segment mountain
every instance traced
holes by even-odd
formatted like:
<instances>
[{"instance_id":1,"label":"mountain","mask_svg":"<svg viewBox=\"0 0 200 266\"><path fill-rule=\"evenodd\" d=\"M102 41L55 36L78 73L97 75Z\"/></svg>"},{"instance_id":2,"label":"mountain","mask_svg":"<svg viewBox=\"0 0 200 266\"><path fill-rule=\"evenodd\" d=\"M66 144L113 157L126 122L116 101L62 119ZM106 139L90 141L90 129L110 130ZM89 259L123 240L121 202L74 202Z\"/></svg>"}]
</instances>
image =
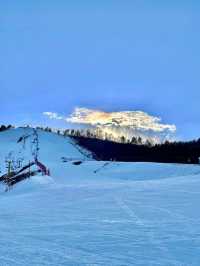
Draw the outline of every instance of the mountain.
<instances>
[{"instance_id":1,"label":"mountain","mask_svg":"<svg viewBox=\"0 0 200 266\"><path fill-rule=\"evenodd\" d=\"M92 160L89 152L79 147L71 138L65 138L56 134L37 130L39 149L37 156L39 161L50 169L50 175L44 175L40 172L16 184L5 193L5 185L1 183L0 202L0 250L1 266L22 265L67 266L112 265L116 266L149 265L187 265L198 266L200 261L199 248L200 237L199 232L199 211L198 204L200 200L200 167L196 165L145 163L109 162ZM6 171L5 164L5 159L12 150L10 157L17 159L18 155L24 158L23 164L33 160L36 153L35 136L34 130L30 128L19 128L5 131L0 133L0 163L2 174Z\"/></svg>"}]
</instances>

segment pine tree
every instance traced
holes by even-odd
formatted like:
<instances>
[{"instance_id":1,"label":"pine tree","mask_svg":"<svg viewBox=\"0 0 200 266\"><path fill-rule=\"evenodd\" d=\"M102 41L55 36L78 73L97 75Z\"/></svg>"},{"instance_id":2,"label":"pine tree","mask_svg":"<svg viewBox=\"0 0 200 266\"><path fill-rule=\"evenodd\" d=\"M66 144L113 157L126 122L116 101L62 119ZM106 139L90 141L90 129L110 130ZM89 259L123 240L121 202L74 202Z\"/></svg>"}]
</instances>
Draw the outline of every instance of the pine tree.
<instances>
[{"instance_id":1,"label":"pine tree","mask_svg":"<svg viewBox=\"0 0 200 266\"><path fill-rule=\"evenodd\" d=\"M131 140L131 144L137 144L137 138L133 136Z\"/></svg>"},{"instance_id":2,"label":"pine tree","mask_svg":"<svg viewBox=\"0 0 200 266\"><path fill-rule=\"evenodd\" d=\"M125 137L123 136L121 136L120 141L121 139L121 143L125 143L126 141Z\"/></svg>"},{"instance_id":3,"label":"pine tree","mask_svg":"<svg viewBox=\"0 0 200 266\"><path fill-rule=\"evenodd\" d=\"M137 142L140 146L142 143L142 138L140 137L138 137Z\"/></svg>"}]
</instances>

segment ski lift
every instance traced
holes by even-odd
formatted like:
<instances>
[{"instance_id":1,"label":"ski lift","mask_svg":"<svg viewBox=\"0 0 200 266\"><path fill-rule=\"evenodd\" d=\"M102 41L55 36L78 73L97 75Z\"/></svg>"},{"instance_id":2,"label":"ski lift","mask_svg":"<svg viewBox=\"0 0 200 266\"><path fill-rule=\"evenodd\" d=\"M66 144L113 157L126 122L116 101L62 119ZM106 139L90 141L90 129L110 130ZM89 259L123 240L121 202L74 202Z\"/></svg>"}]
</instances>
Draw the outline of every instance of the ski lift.
<instances>
[{"instance_id":1,"label":"ski lift","mask_svg":"<svg viewBox=\"0 0 200 266\"><path fill-rule=\"evenodd\" d=\"M33 128L33 138L31 148L32 154L35 160L37 160L39 152L39 140L37 130Z\"/></svg>"}]
</instances>

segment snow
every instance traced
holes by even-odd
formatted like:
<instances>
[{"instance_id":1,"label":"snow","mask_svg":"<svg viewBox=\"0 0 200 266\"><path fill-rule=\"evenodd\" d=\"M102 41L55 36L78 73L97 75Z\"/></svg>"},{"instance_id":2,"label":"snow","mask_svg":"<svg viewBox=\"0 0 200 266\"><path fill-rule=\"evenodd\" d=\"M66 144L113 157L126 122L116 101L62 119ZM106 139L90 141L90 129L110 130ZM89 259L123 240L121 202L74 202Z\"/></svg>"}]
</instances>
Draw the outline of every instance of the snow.
<instances>
[{"instance_id":1,"label":"snow","mask_svg":"<svg viewBox=\"0 0 200 266\"><path fill-rule=\"evenodd\" d=\"M167 266L173 265L190 266L199 266L200 260L200 222L199 213L200 191L200 167L192 165L137 163L100 162L89 160L72 144L70 139L44 132L40 132L40 159L47 164L51 172L51 176L35 176L18 184L7 193L1 189L0 198L0 265L5 266L15 265L60 266L94 266L107 265L116 266L135 265L154 266L158 265ZM0 133L0 139L1 149L0 153L1 169L4 170L4 157L12 149L17 153L20 145L16 144L16 140L25 129L17 129ZM71 161L62 163L61 156L83 160L82 165L73 165ZM31 158L28 144L23 154Z\"/></svg>"}]
</instances>

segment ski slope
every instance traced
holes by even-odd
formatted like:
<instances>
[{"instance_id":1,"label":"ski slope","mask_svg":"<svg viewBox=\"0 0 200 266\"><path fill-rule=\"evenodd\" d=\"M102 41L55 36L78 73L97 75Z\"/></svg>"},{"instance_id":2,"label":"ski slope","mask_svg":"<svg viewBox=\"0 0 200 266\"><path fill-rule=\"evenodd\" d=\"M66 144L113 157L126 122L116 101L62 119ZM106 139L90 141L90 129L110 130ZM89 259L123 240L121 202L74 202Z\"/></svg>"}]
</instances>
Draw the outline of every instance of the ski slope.
<instances>
[{"instance_id":1,"label":"ski slope","mask_svg":"<svg viewBox=\"0 0 200 266\"><path fill-rule=\"evenodd\" d=\"M18 184L6 193L1 188L0 199L0 265L5 266L15 265L60 266L96 266L104 265L108 266L157 265L168 266L172 265L191 266L200 266L200 222L199 213L200 191L200 166L189 165L144 163L125 163L92 161L77 148L69 139L51 133L39 132L40 145L39 158L50 167L51 176L35 176ZM21 149L15 141L24 133L24 129L14 129L0 133L0 159L2 172L4 168L4 156L12 149L17 155ZM27 140L26 147L20 151L28 161L31 157L31 151ZM83 160L82 164L74 165L72 160ZM61 157L73 159L66 162L61 161Z\"/></svg>"},{"instance_id":2,"label":"ski slope","mask_svg":"<svg viewBox=\"0 0 200 266\"><path fill-rule=\"evenodd\" d=\"M52 163L56 164L61 161L61 158L65 156L70 160L83 160L89 156L90 156L89 152L82 149L80 153L80 148L75 145L71 139L67 137L59 136L54 133L45 132L41 130L37 130L39 141L39 159L46 164ZM0 161L1 171L4 172L5 170L5 159L9 153L12 153L11 157L15 159L23 157L25 163L33 160L32 150L34 148L32 143L33 141L33 128L18 128L16 129L11 129L0 133L0 141L1 145L0 154ZM21 136L26 136L25 144L22 140L20 143L17 143Z\"/></svg>"}]
</instances>

